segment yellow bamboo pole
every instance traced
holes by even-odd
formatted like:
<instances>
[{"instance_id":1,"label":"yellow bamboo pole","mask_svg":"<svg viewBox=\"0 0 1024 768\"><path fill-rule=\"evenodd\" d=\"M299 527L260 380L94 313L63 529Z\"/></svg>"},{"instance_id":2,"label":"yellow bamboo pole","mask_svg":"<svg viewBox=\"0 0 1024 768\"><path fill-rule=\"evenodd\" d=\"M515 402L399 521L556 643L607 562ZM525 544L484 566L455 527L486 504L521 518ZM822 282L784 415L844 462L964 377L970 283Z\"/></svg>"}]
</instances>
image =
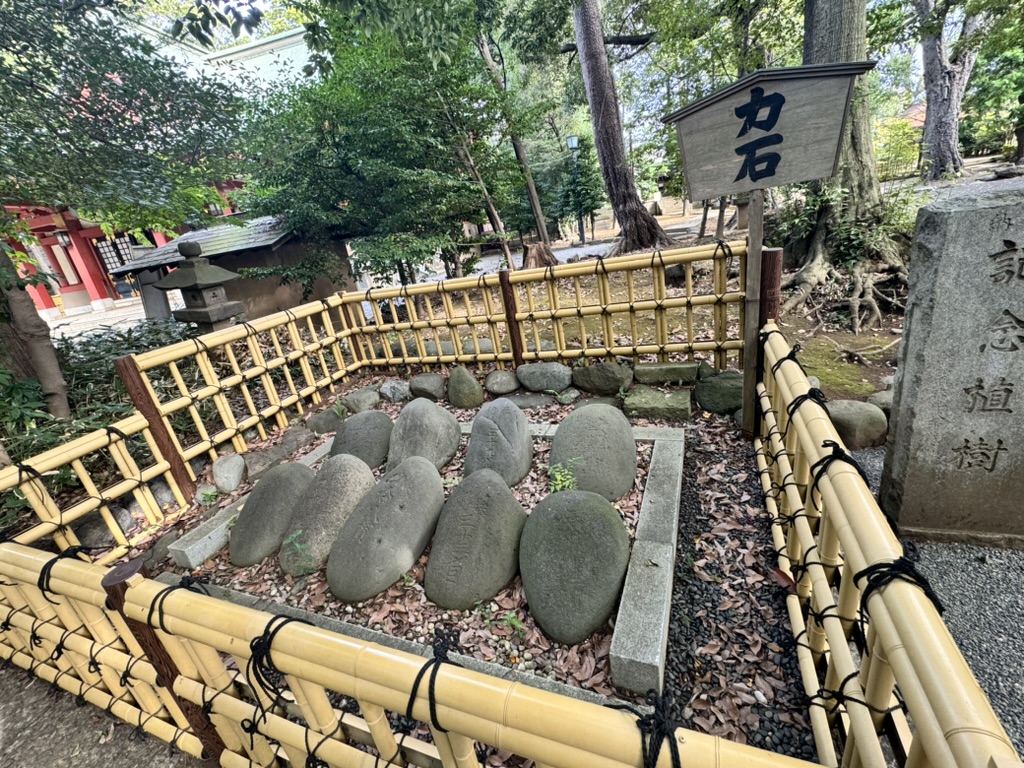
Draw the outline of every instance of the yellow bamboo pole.
<instances>
[{"instance_id":1,"label":"yellow bamboo pole","mask_svg":"<svg viewBox=\"0 0 1024 768\"><path fill-rule=\"evenodd\" d=\"M583 753L591 765L637 765L640 757L633 718L624 715L456 668L443 667L437 678L438 717L451 731L522 754L555 764L578 765ZM423 659L332 634L316 628L291 624L281 628L274 655L275 665L285 673L315 679L320 685L375 702L386 709L401 710L414 677L423 663ZM162 604L167 625L176 635L200 636L223 651L246 653L249 639L263 632L268 615L186 592L170 593ZM686 761L697 763L719 753L725 766L739 759L748 759L748 765L804 765L775 755L763 759L761 751L688 732L679 744ZM142 579L134 579L129 586L125 609L129 615L142 615L160 588ZM420 719L428 717L426 701L421 696L414 712ZM191 618L202 615L205 626L197 625ZM566 721L575 723L569 733L561 725ZM592 755L597 748L604 756Z\"/></svg>"},{"instance_id":2,"label":"yellow bamboo pole","mask_svg":"<svg viewBox=\"0 0 1024 768\"><path fill-rule=\"evenodd\" d=\"M905 698L919 738L932 765L969 765L981 757L1017 759L1010 741L937 612L921 590L905 582L897 580L870 595L868 607L880 641ZM855 573L871 564L896 560L903 551L855 468L838 461L829 467L819 483L823 504L834 521L850 572ZM818 460L827 453L826 440L841 442L833 426L820 408L799 408L793 416L810 462ZM776 376L781 397L780 408L810 387L796 365L782 365ZM766 366L770 366L790 352L780 334L770 333L765 344ZM764 330L777 330L772 322Z\"/></svg>"}]
</instances>

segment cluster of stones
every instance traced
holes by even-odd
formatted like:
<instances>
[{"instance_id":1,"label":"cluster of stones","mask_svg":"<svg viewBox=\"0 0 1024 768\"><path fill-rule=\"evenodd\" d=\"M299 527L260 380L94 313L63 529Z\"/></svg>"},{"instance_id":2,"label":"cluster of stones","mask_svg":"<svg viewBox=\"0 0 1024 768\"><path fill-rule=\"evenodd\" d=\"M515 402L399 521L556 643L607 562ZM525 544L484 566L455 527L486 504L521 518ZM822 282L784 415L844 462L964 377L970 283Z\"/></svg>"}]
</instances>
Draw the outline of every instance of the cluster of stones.
<instances>
[{"instance_id":1,"label":"cluster of stones","mask_svg":"<svg viewBox=\"0 0 1024 768\"><path fill-rule=\"evenodd\" d=\"M528 514L510 490L529 474L535 450L525 414L509 398L500 397L483 404L474 420L464 464L465 476L446 500L440 471L456 454L462 433L454 415L426 397L415 397L405 404L394 423L384 411L362 410L339 422L330 455L317 472L297 463L280 464L264 474L241 509L230 536L229 553L233 565L247 567L276 554L284 572L298 577L325 567L330 591L341 600L355 603L373 597L401 579L430 545L424 585L427 597L442 608L462 611L491 598L520 573L531 613L551 640L572 644L587 638L608 620L617 605L629 559L629 539L623 521L611 502L632 490L637 470L636 451L630 425L619 409L600 403L571 413L553 435L549 461L572 474L576 489L551 493ZM446 382L446 397L472 388L455 373ZM362 389L343 400L346 408L369 401L373 399ZM436 379L410 381L410 397ZM385 467L378 481L372 469ZM384 397L403 394L395 387Z\"/></svg>"}]
</instances>

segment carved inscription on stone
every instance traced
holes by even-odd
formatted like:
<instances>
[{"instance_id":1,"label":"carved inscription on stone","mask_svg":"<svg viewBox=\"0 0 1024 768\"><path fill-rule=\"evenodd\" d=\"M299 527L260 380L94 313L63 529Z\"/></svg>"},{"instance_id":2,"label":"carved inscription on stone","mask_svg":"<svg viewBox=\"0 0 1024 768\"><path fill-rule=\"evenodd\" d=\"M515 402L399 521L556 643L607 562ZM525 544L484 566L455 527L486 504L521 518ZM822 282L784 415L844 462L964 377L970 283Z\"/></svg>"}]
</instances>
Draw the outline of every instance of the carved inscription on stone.
<instances>
[{"instance_id":1,"label":"carved inscription on stone","mask_svg":"<svg viewBox=\"0 0 1024 768\"><path fill-rule=\"evenodd\" d=\"M997 381L986 387L984 379L979 377L973 386L964 388L964 392L968 397L968 403L965 409L967 413L982 412L993 412L1012 413L1009 403L1014 389L1014 383L1006 381L1005 377L999 377Z\"/></svg>"},{"instance_id":2,"label":"carved inscription on stone","mask_svg":"<svg viewBox=\"0 0 1024 768\"><path fill-rule=\"evenodd\" d=\"M1006 451L1002 439L997 439L994 445L990 444L984 437L973 441L965 437L962 446L952 449L955 456L955 466L960 469L980 468L990 473L994 471L1000 454Z\"/></svg>"}]
</instances>

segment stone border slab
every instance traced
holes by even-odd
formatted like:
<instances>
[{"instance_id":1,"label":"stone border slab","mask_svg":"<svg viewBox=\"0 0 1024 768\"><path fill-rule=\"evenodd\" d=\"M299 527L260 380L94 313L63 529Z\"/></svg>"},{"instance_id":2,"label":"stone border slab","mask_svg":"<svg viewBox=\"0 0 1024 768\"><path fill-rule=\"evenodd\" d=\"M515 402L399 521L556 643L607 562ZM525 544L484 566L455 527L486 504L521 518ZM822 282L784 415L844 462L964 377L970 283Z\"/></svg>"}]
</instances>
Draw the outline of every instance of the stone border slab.
<instances>
[{"instance_id":1,"label":"stone border slab","mask_svg":"<svg viewBox=\"0 0 1024 768\"><path fill-rule=\"evenodd\" d=\"M654 542L670 545L674 553L676 549L678 534L678 513L681 494L684 453L684 441L659 439L655 441L636 532L636 541Z\"/></svg>"},{"instance_id":2,"label":"stone border slab","mask_svg":"<svg viewBox=\"0 0 1024 768\"><path fill-rule=\"evenodd\" d=\"M645 692L650 689L662 690L666 663L675 556L675 548L665 543L636 540L633 545L629 566L617 615L610 653L611 677L616 687L636 692Z\"/></svg>"},{"instance_id":3,"label":"stone border slab","mask_svg":"<svg viewBox=\"0 0 1024 768\"><path fill-rule=\"evenodd\" d=\"M241 498L234 504L220 512L191 531L183 535L168 548L168 553L179 567L196 568L228 545L230 528L246 500L247 495ZM332 442L327 441L298 459L299 462L310 466L325 458L329 453Z\"/></svg>"}]
</instances>

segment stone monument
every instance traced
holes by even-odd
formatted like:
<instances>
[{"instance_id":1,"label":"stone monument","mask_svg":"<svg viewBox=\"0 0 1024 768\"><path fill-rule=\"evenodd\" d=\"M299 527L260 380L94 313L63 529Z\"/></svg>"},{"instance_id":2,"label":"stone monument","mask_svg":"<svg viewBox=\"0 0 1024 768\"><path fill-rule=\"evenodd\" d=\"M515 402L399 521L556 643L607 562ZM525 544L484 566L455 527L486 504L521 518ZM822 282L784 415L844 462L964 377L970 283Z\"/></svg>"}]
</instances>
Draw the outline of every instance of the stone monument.
<instances>
[{"instance_id":1,"label":"stone monument","mask_svg":"<svg viewBox=\"0 0 1024 768\"><path fill-rule=\"evenodd\" d=\"M197 325L200 333L204 334L234 325L236 321L245 311L245 305L239 301L228 301L223 284L239 278L238 274L209 263L208 259L201 257L201 246L196 242L183 241L178 244L178 252L187 259L174 271L154 284L155 288L165 291L180 289L186 308L172 312L178 322L192 322Z\"/></svg>"},{"instance_id":2,"label":"stone monument","mask_svg":"<svg viewBox=\"0 0 1024 768\"><path fill-rule=\"evenodd\" d=\"M1016 181L992 193L973 184L919 211L909 277L911 288L897 374L889 446L880 492L881 505L905 527L923 529L953 537L967 536L1005 544L1024 544L1024 383L1024 184Z\"/></svg>"}]
</instances>

